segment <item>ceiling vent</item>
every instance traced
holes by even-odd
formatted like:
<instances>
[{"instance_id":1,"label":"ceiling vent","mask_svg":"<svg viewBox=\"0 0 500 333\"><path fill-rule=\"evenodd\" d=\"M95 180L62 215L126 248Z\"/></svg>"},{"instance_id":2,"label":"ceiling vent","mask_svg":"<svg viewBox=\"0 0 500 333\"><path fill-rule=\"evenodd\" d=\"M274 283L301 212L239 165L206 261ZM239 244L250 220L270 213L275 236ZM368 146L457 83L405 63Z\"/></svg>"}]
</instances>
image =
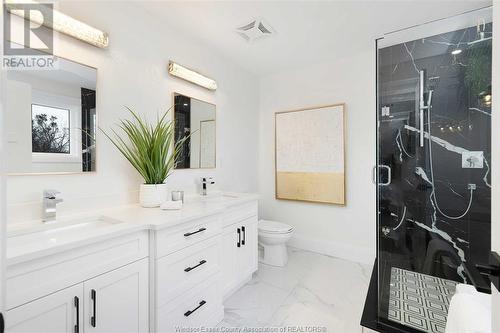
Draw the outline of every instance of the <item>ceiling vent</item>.
<instances>
[{"instance_id":1,"label":"ceiling vent","mask_svg":"<svg viewBox=\"0 0 500 333\"><path fill-rule=\"evenodd\" d=\"M240 36L248 42L252 42L258 39L268 37L275 33L274 29L266 22L262 19L254 19L249 23L237 28L236 31Z\"/></svg>"}]
</instances>

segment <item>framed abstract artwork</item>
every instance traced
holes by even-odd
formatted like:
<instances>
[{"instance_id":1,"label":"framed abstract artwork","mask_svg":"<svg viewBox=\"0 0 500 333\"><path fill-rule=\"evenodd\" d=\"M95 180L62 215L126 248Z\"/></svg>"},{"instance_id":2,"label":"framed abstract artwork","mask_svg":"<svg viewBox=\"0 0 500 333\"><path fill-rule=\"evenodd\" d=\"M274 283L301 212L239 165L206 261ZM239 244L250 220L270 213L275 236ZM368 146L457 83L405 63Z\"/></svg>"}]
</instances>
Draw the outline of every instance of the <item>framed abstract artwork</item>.
<instances>
[{"instance_id":1,"label":"framed abstract artwork","mask_svg":"<svg viewBox=\"0 0 500 333\"><path fill-rule=\"evenodd\" d=\"M275 113L275 190L277 199L345 205L345 104L337 104Z\"/></svg>"}]
</instances>

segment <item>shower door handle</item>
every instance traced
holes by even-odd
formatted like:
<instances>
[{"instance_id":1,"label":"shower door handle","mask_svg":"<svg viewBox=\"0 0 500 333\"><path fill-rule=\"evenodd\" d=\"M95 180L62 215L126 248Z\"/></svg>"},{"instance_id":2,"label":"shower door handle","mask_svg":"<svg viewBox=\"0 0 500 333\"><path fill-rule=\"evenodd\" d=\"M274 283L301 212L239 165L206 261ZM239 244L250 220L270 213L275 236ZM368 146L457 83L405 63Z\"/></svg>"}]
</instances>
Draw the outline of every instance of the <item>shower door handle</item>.
<instances>
[{"instance_id":1,"label":"shower door handle","mask_svg":"<svg viewBox=\"0 0 500 333\"><path fill-rule=\"evenodd\" d=\"M391 184L392 180L392 176L391 174L392 170L390 166L384 165L379 165L374 167L373 166L372 174L372 178L374 183L377 184L381 186L387 186ZM387 171L387 181L382 183L381 181L379 184L377 177L377 169L379 168L386 169Z\"/></svg>"}]
</instances>

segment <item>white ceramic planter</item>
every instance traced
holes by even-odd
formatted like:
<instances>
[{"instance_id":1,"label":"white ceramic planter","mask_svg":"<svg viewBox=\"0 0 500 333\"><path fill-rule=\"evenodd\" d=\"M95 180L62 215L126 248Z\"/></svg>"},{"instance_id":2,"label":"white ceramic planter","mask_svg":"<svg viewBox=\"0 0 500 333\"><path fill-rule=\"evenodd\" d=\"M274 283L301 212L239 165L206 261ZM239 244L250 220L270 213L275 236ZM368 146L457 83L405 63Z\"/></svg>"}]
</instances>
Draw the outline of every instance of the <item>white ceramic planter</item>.
<instances>
[{"instance_id":1,"label":"white ceramic planter","mask_svg":"<svg viewBox=\"0 0 500 333\"><path fill-rule=\"evenodd\" d=\"M141 206L147 208L159 207L161 204L167 200L167 184L141 184L140 187L139 201Z\"/></svg>"}]
</instances>

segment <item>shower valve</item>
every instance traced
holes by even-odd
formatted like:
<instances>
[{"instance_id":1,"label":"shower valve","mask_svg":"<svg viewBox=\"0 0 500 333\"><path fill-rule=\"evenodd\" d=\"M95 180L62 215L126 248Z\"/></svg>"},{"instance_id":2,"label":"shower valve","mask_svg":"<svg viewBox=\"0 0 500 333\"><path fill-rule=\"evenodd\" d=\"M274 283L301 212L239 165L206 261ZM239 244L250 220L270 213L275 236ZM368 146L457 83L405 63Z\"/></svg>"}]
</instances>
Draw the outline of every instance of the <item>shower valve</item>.
<instances>
[{"instance_id":1,"label":"shower valve","mask_svg":"<svg viewBox=\"0 0 500 333\"><path fill-rule=\"evenodd\" d=\"M481 169L483 168L484 160L484 155L483 151L467 151L462 153L462 168L466 168L469 169L473 168Z\"/></svg>"}]
</instances>

